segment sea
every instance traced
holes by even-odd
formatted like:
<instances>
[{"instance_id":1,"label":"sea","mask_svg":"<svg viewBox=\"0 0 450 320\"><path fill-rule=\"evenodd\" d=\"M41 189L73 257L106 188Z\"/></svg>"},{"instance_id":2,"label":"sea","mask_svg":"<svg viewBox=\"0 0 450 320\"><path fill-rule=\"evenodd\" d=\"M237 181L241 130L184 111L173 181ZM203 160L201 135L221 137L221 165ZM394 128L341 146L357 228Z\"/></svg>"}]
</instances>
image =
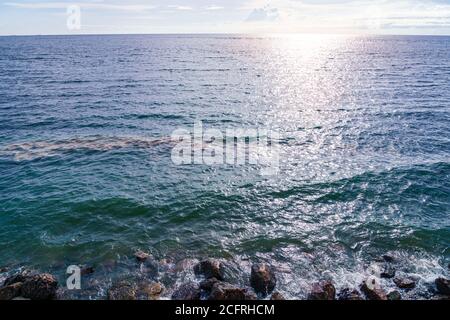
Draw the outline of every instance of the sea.
<instances>
[{"instance_id":1,"label":"sea","mask_svg":"<svg viewBox=\"0 0 450 320\"><path fill-rule=\"evenodd\" d=\"M84 290L65 294L84 299L103 299L110 284L123 277L144 277L164 284L166 298L178 285L187 281L200 281L191 268L199 260L206 258L220 259L226 264L231 283L248 286L251 263L264 262L273 266L277 275L277 290L289 299L304 299L313 282L330 278L339 288L359 286L371 265L386 254L395 259L397 274L415 278L418 286L404 295L411 298L429 298L435 277L449 275L450 247L450 36L283 35L113 35L0 37L0 267L5 267L0 279L17 270L32 269L55 274L64 286L69 265L93 266L96 271L84 280ZM173 156L175 130L191 131L199 122L205 130L271 130L277 133L278 166L272 174L262 174L261 163L175 163ZM153 265L138 263L132 255L139 250L152 254ZM390 280L380 279L384 287L395 288Z\"/></svg>"}]
</instances>

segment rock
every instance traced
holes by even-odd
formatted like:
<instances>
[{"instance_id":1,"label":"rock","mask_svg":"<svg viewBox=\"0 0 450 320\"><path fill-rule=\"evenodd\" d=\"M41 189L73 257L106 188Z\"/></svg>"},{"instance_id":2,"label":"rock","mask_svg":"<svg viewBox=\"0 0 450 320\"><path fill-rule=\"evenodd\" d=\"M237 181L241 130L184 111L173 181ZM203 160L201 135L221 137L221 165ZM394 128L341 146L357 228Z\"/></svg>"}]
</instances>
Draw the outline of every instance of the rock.
<instances>
[{"instance_id":1,"label":"rock","mask_svg":"<svg viewBox=\"0 0 450 320\"><path fill-rule=\"evenodd\" d=\"M382 279L383 278L394 278L396 274L396 270L393 266L389 265L385 265L382 270L380 275Z\"/></svg>"},{"instance_id":2,"label":"rock","mask_svg":"<svg viewBox=\"0 0 450 320\"><path fill-rule=\"evenodd\" d=\"M438 296L434 296L430 299L432 300L439 301L450 301L450 296L448 295L436 295Z\"/></svg>"},{"instance_id":3,"label":"rock","mask_svg":"<svg viewBox=\"0 0 450 320\"><path fill-rule=\"evenodd\" d=\"M248 289L244 288L240 288L235 286L228 283L220 282L216 282L213 286L208 300L256 300L256 295Z\"/></svg>"},{"instance_id":4,"label":"rock","mask_svg":"<svg viewBox=\"0 0 450 320\"><path fill-rule=\"evenodd\" d=\"M172 270L173 272L178 273L183 272L188 269L192 268L193 265L194 267L194 271L195 271L196 265L194 266L195 262L193 260L189 259L184 259L182 260L177 262Z\"/></svg>"},{"instance_id":5,"label":"rock","mask_svg":"<svg viewBox=\"0 0 450 320\"><path fill-rule=\"evenodd\" d=\"M370 286L364 281L361 286L360 288L361 290L369 300L387 300L387 295L385 291L381 288L377 287L375 283L371 284Z\"/></svg>"},{"instance_id":6,"label":"rock","mask_svg":"<svg viewBox=\"0 0 450 320\"><path fill-rule=\"evenodd\" d=\"M120 281L112 285L112 287L108 290L107 294L108 300L136 300L137 291L136 286L127 281Z\"/></svg>"},{"instance_id":7,"label":"rock","mask_svg":"<svg viewBox=\"0 0 450 320\"><path fill-rule=\"evenodd\" d=\"M387 299L390 300L402 300L402 299L401 295L399 291L395 290L396 291L393 291L389 293L388 292Z\"/></svg>"},{"instance_id":8,"label":"rock","mask_svg":"<svg viewBox=\"0 0 450 320\"><path fill-rule=\"evenodd\" d=\"M0 267L0 273L4 273L8 271L8 268L6 267Z\"/></svg>"},{"instance_id":9,"label":"rock","mask_svg":"<svg viewBox=\"0 0 450 320\"><path fill-rule=\"evenodd\" d=\"M23 283L26 280L31 277L31 273L27 271L21 273L13 275L14 276L9 277L5 280L3 285L6 286L16 283L21 282Z\"/></svg>"},{"instance_id":10,"label":"rock","mask_svg":"<svg viewBox=\"0 0 450 320\"><path fill-rule=\"evenodd\" d=\"M21 294L24 298L28 298L32 300L51 300L55 298L57 293L58 285L56 278L49 274L43 273L45 274L37 274L27 277L23 283L21 290Z\"/></svg>"},{"instance_id":11,"label":"rock","mask_svg":"<svg viewBox=\"0 0 450 320\"><path fill-rule=\"evenodd\" d=\"M398 287L402 289L406 289L409 290L415 288L416 284L415 281L409 278L396 278L393 280L397 287Z\"/></svg>"},{"instance_id":12,"label":"rock","mask_svg":"<svg viewBox=\"0 0 450 320\"><path fill-rule=\"evenodd\" d=\"M210 278L215 278L221 281L225 280L224 279L224 265L220 261L213 259L206 259L208 260L204 260L199 263L194 267L194 271L196 274L200 274L204 275L207 279Z\"/></svg>"},{"instance_id":13,"label":"rock","mask_svg":"<svg viewBox=\"0 0 450 320\"><path fill-rule=\"evenodd\" d=\"M149 257L150 259L150 254L144 252L139 250L140 251L137 251L134 255L138 262L145 262Z\"/></svg>"},{"instance_id":14,"label":"rock","mask_svg":"<svg viewBox=\"0 0 450 320\"><path fill-rule=\"evenodd\" d=\"M360 294L356 289L345 288L341 290L338 295L338 300L346 300L350 301L363 300L363 299Z\"/></svg>"},{"instance_id":15,"label":"rock","mask_svg":"<svg viewBox=\"0 0 450 320\"><path fill-rule=\"evenodd\" d=\"M383 260L389 263L391 263L395 262L395 258L393 256L389 255L385 254L387 255L384 255L382 256Z\"/></svg>"},{"instance_id":16,"label":"rock","mask_svg":"<svg viewBox=\"0 0 450 320\"><path fill-rule=\"evenodd\" d=\"M251 269L250 283L256 293L263 294L261 295L265 296L269 294L274 290L277 281L273 268L263 262L262 264L254 264Z\"/></svg>"},{"instance_id":17,"label":"rock","mask_svg":"<svg viewBox=\"0 0 450 320\"><path fill-rule=\"evenodd\" d=\"M218 282L221 282L215 278L210 278L205 280L200 283L200 289L204 290L205 291L209 292L211 291L213 286Z\"/></svg>"},{"instance_id":18,"label":"rock","mask_svg":"<svg viewBox=\"0 0 450 320\"><path fill-rule=\"evenodd\" d=\"M435 284L437 289L439 293L446 295L450 295L450 280L443 278L439 278L435 280Z\"/></svg>"},{"instance_id":19,"label":"rock","mask_svg":"<svg viewBox=\"0 0 450 320\"><path fill-rule=\"evenodd\" d=\"M32 299L28 299L23 297L17 297L12 299L13 300L20 300L25 301L29 301Z\"/></svg>"},{"instance_id":20,"label":"rock","mask_svg":"<svg viewBox=\"0 0 450 320\"><path fill-rule=\"evenodd\" d=\"M282 294L278 292L274 292L271 296L270 300L275 301L277 301L286 300Z\"/></svg>"},{"instance_id":21,"label":"rock","mask_svg":"<svg viewBox=\"0 0 450 320\"><path fill-rule=\"evenodd\" d=\"M172 300L200 300L200 297L201 293L200 289L196 284L192 283L184 283L186 284L182 284L177 290L176 289L172 295Z\"/></svg>"},{"instance_id":22,"label":"rock","mask_svg":"<svg viewBox=\"0 0 450 320\"><path fill-rule=\"evenodd\" d=\"M17 282L1 288L0 289L0 300L11 300L21 295L21 290L23 283L21 282Z\"/></svg>"},{"instance_id":23,"label":"rock","mask_svg":"<svg viewBox=\"0 0 450 320\"><path fill-rule=\"evenodd\" d=\"M139 296L143 296L144 299L149 300L158 300L160 296L164 289L164 286L161 284L156 282L153 282L149 283L142 283L139 287L138 292Z\"/></svg>"},{"instance_id":24,"label":"rock","mask_svg":"<svg viewBox=\"0 0 450 320\"><path fill-rule=\"evenodd\" d=\"M320 281L322 282L314 283L313 285L310 293L308 297L309 300L335 300L336 294L336 290L334 286L331 282L332 281Z\"/></svg>"},{"instance_id":25,"label":"rock","mask_svg":"<svg viewBox=\"0 0 450 320\"><path fill-rule=\"evenodd\" d=\"M95 271L94 267L90 266L85 266L81 267L81 275L89 275L94 273Z\"/></svg>"}]
</instances>

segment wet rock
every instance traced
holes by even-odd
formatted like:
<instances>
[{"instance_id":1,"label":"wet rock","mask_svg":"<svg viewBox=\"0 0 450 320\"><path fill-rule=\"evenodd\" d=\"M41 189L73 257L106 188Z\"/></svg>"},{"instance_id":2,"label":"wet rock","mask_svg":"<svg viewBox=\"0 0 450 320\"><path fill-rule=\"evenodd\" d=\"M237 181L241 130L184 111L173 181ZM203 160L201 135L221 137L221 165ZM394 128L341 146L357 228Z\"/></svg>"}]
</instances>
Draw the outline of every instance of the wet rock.
<instances>
[{"instance_id":1,"label":"wet rock","mask_svg":"<svg viewBox=\"0 0 450 320\"><path fill-rule=\"evenodd\" d=\"M193 266L195 262L193 260L189 259L184 259L182 260L177 262L174 267L172 271L176 273L183 272ZM197 266L194 266L194 272L196 267Z\"/></svg>"},{"instance_id":2,"label":"wet rock","mask_svg":"<svg viewBox=\"0 0 450 320\"><path fill-rule=\"evenodd\" d=\"M196 274L200 274L204 275L207 279L210 278L215 278L221 281L225 280L224 279L224 265L220 261L213 259L206 259L208 260L204 260L199 263L194 267L194 271Z\"/></svg>"},{"instance_id":3,"label":"wet rock","mask_svg":"<svg viewBox=\"0 0 450 320\"><path fill-rule=\"evenodd\" d=\"M27 301L32 300L27 298L21 297L16 297L11 300L18 300Z\"/></svg>"},{"instance_id":4,"label":"wet rock","mask_svg":"<svg viewBox=\"0 0 450 320\"><path fill-rule=\"evenodd\" d=\"M430 299L432 300L439 301L450 301L450 296L448 295L436 295L438 296L434 296Z\"/></svg>"},{"instance_id":5,"label":"wet rock","mask_svg":"<svg viewBox=\"0 0 450 320\"><path fill-rule=\"evenodd\" d=\"M140 251L137 251L134 255L134 256L138 262L144 262L148 259L150 258L150 254L144 252L139 250Z\"/></svg>"},{"instance_id":6,"label":"wet rock","mask_svg":"<svg viewBox=\"0 0 450 320\"><path fill-rule=\"evenodd\" d=\"M205 291L209 292L211 291L213 286L220 281L215 278L210 278L205 280L200 283L200 288Z\"/></svg>"},{"instance_id":7,"label":"wet rock","mask_svg":"<svg viewBox=\"0 0 450 320\"><path fill-rule=\"evenodd\" d=\"M439 278L435 280L435 284L437 289L439 293L446 295L450 295L450 280L443 278Z\"/></svg>"},{"instance_id":8,"label":"wet rock","mask_svg":"<svg viewBox=\"0 0 450 320\"><path fill-rule=\"evenodd\" d=\"M182 284L177 290L176 289L172 295L172 300L200 300L201 291L200 289L196 284L192 283L184 283L186 284Z\"/></svg>"},{"instance_id":9,"label":"wet rock","mask_svg":"<svg viewBox=\"0 0 450 320\"><path fill-rule=\"evenodd\" d=\"M127 281L119 281L111 286L107 292L107 296L108 300L136 300L137 291L136 286L131 283Z\"/></svg>"},{"instance_id":10,"label":"wet rock","mask_svg":"<svg viewBox=\"0 0 450 320\"><path fill-rule=\"evenodd\" d=\"M213 285L210 295L208 299L211 300L256 300L256 295L250 290L246 288L240 288L235 286L228 283L218 282Z\"/></svg>"},{"instance_id":11,"label":"wet rock","mask_svg":"<svg viewBox=\"0 0 450 320\"><path fill-rule=\"evenodd\" d=\"M264 263L259 264L254 264L251 269L250 283L255 292L261 294L265 296L271 293L274 289L276 285L277 280L274 272L272 267Z\"/></svg>"},{"instance_id":12,"label":"wet rock","mask_svg":"<svg viewBox=\"0 0 450 320\"><path fill-rule=\"evenodd\" d=\"M345 288L341 290L338 295L338 300L346 300L350 301L363 300L358 290L355 289Z\"/></svg>"},{"instance_id":13,"label":"wet rock","mask_svg":"<svg viewBox=\"0 0 450 320\"><path fill-rule=\"evenodd\" d=\"M381 288L376 285L376 283L372 283L369 285L364 281L361 286L360 289L369 300L387 300L387 295L385 291Z\"/></svg>"},{"instance_id":14,"label":"wet rock","mask_svg":"<svg viewBox=\"0 0 450 320\"><path fill-rule=\"evenodd\" d=\"M164 289L164 286L161 284L156 282L152 282L150 283L141 283L138 289L138 295L144 299L149 300L158 300Z\"/></svg>"},{"instance_id":15,"label":"wet rock","mask_svg":"<svg viewBox=\"0 0 450 320\"><path fill-rule=\"evenodd\" d=\"M81 275L85 276L88 275L93 274L95 271L94 267L90 266L82 266L81 269Z\"/></svg>"},{"instance_id":16,"label":"wet rock","mask_svg":"<svg viewBox=\"0 0 450 320\"><path fill-rule=\"evenodd\" d=\"M0 267L0 273L4 273L8 271L8 268L6 267Z\"/></svg>"},{"instance_id":17,"label":"wet rock","mask_svg":"<svg viewBox=\"0 0 450 320\"><path fill-rule=\"evenodd\" d=\"M335 300L336 295L336 291L335 287L332 283L331 281L320 281L322 282L314 283L313 285L310 293L308 297L309 300Z\"/></svg>"},{"instance_id":18,"label":"wet rock","mask_svg":"<svg viewBox=\"0 0 450 320\"><path fill-rule=\"evenodd\" d=\"M392 266L387 264L388 265L384 265L380 275L382 279L383 278L387 278L390 279L395 277L396 273L396 269Z\"/></svg>"},{"instance_id":19,"label":"wet rock","mask_svg":"<svg viewBox=\"0 0 450 320\"><path fill-rule=\"evenodd\" d=\"M5 280L3 285L6 286L16 283L22 282L22 283L24 282L31 277L31 272L27 271L25 271L23 272L18 274L12 275L14 276L9 277Z\"/></svg>"},{"instance_id":20,"label":"wet rock","mask_svg":"<svg viewBox=\"0 0 450 320\"><path fill-rule=\"evenodd\" d=\"M274 292L271 296L270 300L277 301L286 300L282 294L278 292Z\"/></svg>"},{"instance_id":21,"label":"wet rock","mask_svg":"<svg viewBox=\"0 0 450 320\"><path fill-rule=\"evenodd\" d=\"M383 260L389 263L391 263L395 262L395 257L385 254L387 255L384 255L382 256Z\"/></svg>"},{"instance_id":22,"label":"wet rock","mask_svg":"<svg viewBox=\"0 0 450 320\"><path fill-rule=\"evenodd\" d=\"M43 273L45 274L38 274L27 277L23 283L21 290L21 294L24 298L28 298L32 300L50 300L55 299L58 287L58 283L55 277L49 274Z\"/></svg>"},{"instance_id":23,"label":"wet rock","mask_svg":"<svg viewBox=\"0 0 450 320\"><path fill-rule=\"evenodd\" d=\"M21 295L21 290L23 283L21 282L17 282L1 288L0 289L0 300L11 300Z\"/></svg>"},{"instance_id":24,"label":"wet rock","mask_svg":"<svg viewBox=\"0 0 450 320\"><path fill-rule=\"evenodd\" d=\"M388 292L387 299L389 300L393 300L391 301L398 300L402 300L402 299L401 295L399 291L395 290L396 291L393 291L389 293Z\"/></svg>"},{"instance_id":25,"label":"wet rock","mask_svg":"<svg viewBox=\"0 0 450 320\"><path fill-rule=\"evenodd\" d=\"M409 278L395 278L393 281L399 288L409 290L415 288L416 284L416 283L413 279Z\"/></svg>"}]
</instances>

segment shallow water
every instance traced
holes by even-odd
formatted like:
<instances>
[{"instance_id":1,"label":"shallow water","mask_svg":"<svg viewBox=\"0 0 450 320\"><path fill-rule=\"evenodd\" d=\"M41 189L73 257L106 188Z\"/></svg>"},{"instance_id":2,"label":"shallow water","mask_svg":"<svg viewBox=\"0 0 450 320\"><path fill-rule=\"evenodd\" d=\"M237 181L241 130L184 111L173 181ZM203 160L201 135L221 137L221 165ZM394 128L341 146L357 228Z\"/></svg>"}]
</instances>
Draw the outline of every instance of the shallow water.
<instances>
[{"instance_id":1,"label":"shallow water","mask_svg":"<svg viewBox=\"0 0 450 320\"><path fill-rule=\"evenodd\" d=\"M142 272L130 257L137 248L152 252L157 259L168 258L178 261L187 258L215 257L227 260L235 271L236 282L244 283L251 262L268 261L278 268L280 291L290 298L304 298L310 281L330 277L340 286L358 284L367 266L377 256L389 252L402 260L399 269L419 277L421 288L429 285L436 275L448 274L450 235L450 37L277 36L210 36L108 36L0 37L0 265L33 267L63 275L69 264L116 265L103 270L104 281L131 272ZM180 127L190 128L200 119L206 128L271 128L280 132L280 172L273 176L261 176L258 165L193 165L177 166L171 162L171 132ZM194 275L175 272L168 285Z\"/></svg>"}]
</instances>

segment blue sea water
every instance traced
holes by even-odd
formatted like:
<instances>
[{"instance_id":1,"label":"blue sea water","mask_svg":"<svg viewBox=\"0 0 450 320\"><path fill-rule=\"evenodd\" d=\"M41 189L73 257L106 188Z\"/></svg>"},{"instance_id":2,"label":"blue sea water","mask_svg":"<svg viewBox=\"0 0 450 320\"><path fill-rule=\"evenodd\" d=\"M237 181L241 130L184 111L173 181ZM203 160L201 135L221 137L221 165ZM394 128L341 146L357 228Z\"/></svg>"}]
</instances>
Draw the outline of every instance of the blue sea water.
<instances>
[{"instance_id":1,"label":"blue sea water","mask_svg":"<svg viewBox=\"0 0 450 320\"><path fill-rule=\"evenodd\" d=\"M0 37L0 265L16 268L24 266L57 273L62 277L68 264L95 264L106 283L118 275L143 272L131 258L137 249L151 252L156 259L168 259L171 277L160 272L151 276L170 287L194 276L181 266L206 256L227 260L236 282L245 284L251 262L268 261L277 268L280 291L289 298L304 298L312 281L331 277L339 287L356 286L364 276L365 269L376 257L388 253L398 258L400 271L416 276L420 289L427 288L437 275L448 275L450 231L450 37L394 36L354 36L136 35L115 36L72 36ZM271 128L280 132L280 172L274 176L261 176L258 165L175 165L171 160L171 133L178 128L190 128L200 119L206 128Z\"/></svg>"}]
</instances>

